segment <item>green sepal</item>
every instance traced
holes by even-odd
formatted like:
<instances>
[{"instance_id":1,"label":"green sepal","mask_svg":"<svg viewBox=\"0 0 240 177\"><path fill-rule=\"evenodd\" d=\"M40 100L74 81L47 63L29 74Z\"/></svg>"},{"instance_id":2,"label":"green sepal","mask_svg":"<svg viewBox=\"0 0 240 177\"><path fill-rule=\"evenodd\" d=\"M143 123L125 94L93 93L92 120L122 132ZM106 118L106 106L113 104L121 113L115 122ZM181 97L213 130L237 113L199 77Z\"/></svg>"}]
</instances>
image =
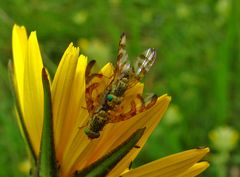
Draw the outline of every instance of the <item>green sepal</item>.
<instances>
[{"instance_id":1,"label":"green sepal","mask_svg":"<svg viewBox=\"0 0 240 177\"><path fill-rule=\"evenodd\" d=\"M24 122L23 115L20 104L20 101L18 96L18 92L14 83L14 70L12 60L9 60L8 65L9 75L10 79L10 83L12 94L14 98L14 101L16 106L16 110L18 114L19 120L19 124L21 127L23 137L27 145L28 149L30 153L31 159L31 163L32 167L31 172L34 173L34 167L36 167L37 162L37 158L33 147L31 143L30 137L25 124Z\"/></svg>"},{"instance_id":2,"label":"green sepal","mask_svg":"<svg viewBox=\"0 0 240 177\"><path fill-rule=\"evenodd\" d=\"M139 140L142 136L145 130L145 128L141 128L143 129L139 129L135 132L125 141L120 145L109 153L89 166L80 171L78 171L71 177L99 177L106 176L116 165L132 148L137 147L136 145Z\"/></svg>"},{"instance_id":3,"label":"green sepal","mask_svg":"<svg viewBox=\"0 0 240 177\"><path fill-rule=\"evenodd\" d=\"M41 140L41 144L38 164L37 168L38 172L37 173L37 177L57 177L57 166L55 154L55 150L53 132L53 123L52 108L51 93L50 86L50 82L48 78L48 75L45 69L43 67L42 72L42 78L44 94L44 116L42 134Z\"/></svg>"}]
</instances>

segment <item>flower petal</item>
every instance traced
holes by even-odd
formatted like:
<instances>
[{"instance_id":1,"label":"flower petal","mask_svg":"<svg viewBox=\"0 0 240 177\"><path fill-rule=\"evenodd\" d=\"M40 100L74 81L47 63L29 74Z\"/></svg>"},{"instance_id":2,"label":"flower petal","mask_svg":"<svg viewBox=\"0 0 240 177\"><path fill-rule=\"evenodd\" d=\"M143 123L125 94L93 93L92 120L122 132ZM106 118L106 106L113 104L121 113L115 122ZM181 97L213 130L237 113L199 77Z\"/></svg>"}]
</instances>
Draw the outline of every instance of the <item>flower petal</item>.
<instances>
[{"instance_id":1,"label":"flower petal","mask_svg":"<svg viewBox=\"0 0 240 177\"><path fill-rule=\"evenodd\" d=\"M177 177L194 177L200 174L209 167L209 163L207 162L201 162L194 164L192 167L187 170L182 174L179 176Z\"/></svg>"},{"instance_id":2,"label":"flower petal","mask_svg":"<svg viewBox=\"0 0 240 177\"><path fill-rule=\"evenodd\" d=\"M42 82L41 78L42 78L41 74L43 66L39 47L37 39L36 32L32 32L30 35L28 42L28 46L27 57L25 61L24 74L24 84L23 91L24 107L23 116L25 120L27 129L28 129L31 140L36 153L37 155L39 152L41 135L42 131L43 117L43 89Z\"/></svg>"},{"instance_id":3,"label":"flower petal","mask_svg":"<svg viewBox=\"0 0 240 177\"><path fill-rule=\"evenodd\" d=\"M187 176L191 174L198 174L193 172L199 172L207 167L205 163L200 166L195 166L194 168L194 164L197 162L210 151L207 147L203 149L194 149L182 152L172 155L163 158L152 162L137 168L129 171L126 173L122 174L122 177L126 177L130 176L139 177L149 176L154 177L162 176L167 177L183 177ZM201 170L198 169L200 168Z\"/></svg>"},{"instance_id":4,"label":"flower petal","mask_svg":"<svg viewBox=\"0 0 240 177\"><path fill-rule=\"evenodd\" d=\"M41 79L41 71L43 67L42 60L36 34L36 32L31 33L28 40L25 28L15 25L13 28L13 59L15 79L15 86L22 113L22 118L23 116L25 126L28 131L30 138L31 143L36 154L38 154L39 150L40 141L42 125L43 115L43 91Z\"/></svg>"},{"instance_id":5,"label":"flower petal","mask_svg":"<svg viewBox=\"0 0 240 177\"><path fill-rule=\"evenodd\" d=\"M86 108L85 93L85 75L84 77L85 70L87 63L87 59L85 56L81 55L80 56L78 60L77 68L75 76L73 83L70 98L69 96L70 103L67 116L63 125L63 132L65 132L65 134L60 138L62 138L62 142L61 146L64 150L62 159L61 163L65 168L65 165L73 163L69 160L74 156L78 156L78 154L74 154L73 151L68 151L72 144L75 144L76 141L80 141L81 143L81 139L77 140L75 140L76 135L81 131L82 133L82 131L81 127L86 126L88 119L88 112ZM63 139L63 137L65 140L65 145Z\"/></svg>"},{"instance_id":6,"label":"flower petal","mask_svg":"<svg viewBox=\"0 0 240 177\"><path fill-rule=\"evenodd\" d=\"M12 39L13 57L14 71L17 91L18 99L20 103L21 107L22 110L23 108L23 103L24 105L23 98L23 88L24 78L23 80L24 74L24 66L26 58L27 52L27 34L26 30L23 26L19 27L21 26L14 25L12 33Z\"/></svg>"},{"instance_id":7,"label":"flower petal","mask_svg":"<svg viewBox=\"0 0 240 177\"><path fill-rule=\"evenodd\" d=\"M56 154L57 160L61 162L61 161L66 144L67 146L68 140L68 131L65 127L69 118L70 113L72 105L74 104L71 99L73 94L72 89L76 71L78 62L79 50L79 48L75 48L72 43L71 43L67 49L66 50L62 58L55 75L54 78L52 85L52 95L54 126L55 143L56 149Z\"/></svg>"}]
</instances>

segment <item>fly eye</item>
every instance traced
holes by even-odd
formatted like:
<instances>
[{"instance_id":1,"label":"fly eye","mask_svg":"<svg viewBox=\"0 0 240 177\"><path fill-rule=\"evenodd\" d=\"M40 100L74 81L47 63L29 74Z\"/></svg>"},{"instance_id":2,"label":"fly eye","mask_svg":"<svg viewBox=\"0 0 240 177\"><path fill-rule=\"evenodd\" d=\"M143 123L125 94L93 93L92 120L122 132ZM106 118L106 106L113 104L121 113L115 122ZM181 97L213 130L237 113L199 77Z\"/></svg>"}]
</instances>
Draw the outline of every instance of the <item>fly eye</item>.
<instances>
[{"instance_id":1,"label":"fly eye","mask_svg":"<svg viewBox=\"0 0 240 177\"><path fill-rule=\"evenodd\" d=\"M113 96L110 94L108 94L106 99L108 100L106 101L112 101L113 100Z\"/></svg>"}]
</instances>

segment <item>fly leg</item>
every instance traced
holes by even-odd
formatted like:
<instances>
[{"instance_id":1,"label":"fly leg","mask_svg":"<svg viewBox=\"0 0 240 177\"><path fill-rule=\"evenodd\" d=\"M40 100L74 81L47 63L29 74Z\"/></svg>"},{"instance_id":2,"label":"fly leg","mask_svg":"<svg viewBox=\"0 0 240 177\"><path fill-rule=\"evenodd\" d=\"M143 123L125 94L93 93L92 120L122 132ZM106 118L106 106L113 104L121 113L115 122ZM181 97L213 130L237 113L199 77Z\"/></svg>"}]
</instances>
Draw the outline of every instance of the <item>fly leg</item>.
<instances>
[{"instance_id":1,"label":"fly leg","mask_svg":"<svg viewBox=\"0 0 240 177\"><path fill-rule=\"evenodd\" d=\"M152 107L156 102L158 97L156 97L158 96L154 94L145 98L145 99L140 95L138 93L137 97L141 102L141 106L139 110L138 111L138 112L142 112Z\"/></svg>"},{"instance_id":2,"label":"fly leg","mask_svg":"<svg viewBox=\"0 0 240 177\"><path fill-rule=\"evenodd\" d=\"M135 100L134 102L132 99L131 103L131 107L129 111L124 113L117 114L118 112L122 112L122 108L116 109L113 111L111 111L107 112L110 114L110 119L107 121L110 123L114 123L127 120L131 118L136 115L137 112Z\"/></svg>"}]
</instances>

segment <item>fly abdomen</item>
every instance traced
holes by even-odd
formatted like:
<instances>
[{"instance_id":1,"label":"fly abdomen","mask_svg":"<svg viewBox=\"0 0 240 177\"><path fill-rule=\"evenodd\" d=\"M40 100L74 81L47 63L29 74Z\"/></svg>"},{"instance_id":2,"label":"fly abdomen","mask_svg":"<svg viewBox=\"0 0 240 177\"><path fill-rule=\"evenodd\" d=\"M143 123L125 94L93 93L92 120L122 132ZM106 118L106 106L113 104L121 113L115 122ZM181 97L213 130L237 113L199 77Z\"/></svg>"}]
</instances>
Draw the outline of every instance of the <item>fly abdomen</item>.
<instances>
[{"instance_id":1,"label":"fly abdomen","mask_svg":"<svg viewBox=\"0 0 240 177\"><path fill-rule=\"evenodd\" d=\"M103 128L107 122L108 120L107 114L104 110L100 110L100 111L94 114L92 119L93 120L89 122L89 126L84 129L84 131L90 139L94 139L99 137L100 136L100 132Z\"/></svg>"}]
</instances>

